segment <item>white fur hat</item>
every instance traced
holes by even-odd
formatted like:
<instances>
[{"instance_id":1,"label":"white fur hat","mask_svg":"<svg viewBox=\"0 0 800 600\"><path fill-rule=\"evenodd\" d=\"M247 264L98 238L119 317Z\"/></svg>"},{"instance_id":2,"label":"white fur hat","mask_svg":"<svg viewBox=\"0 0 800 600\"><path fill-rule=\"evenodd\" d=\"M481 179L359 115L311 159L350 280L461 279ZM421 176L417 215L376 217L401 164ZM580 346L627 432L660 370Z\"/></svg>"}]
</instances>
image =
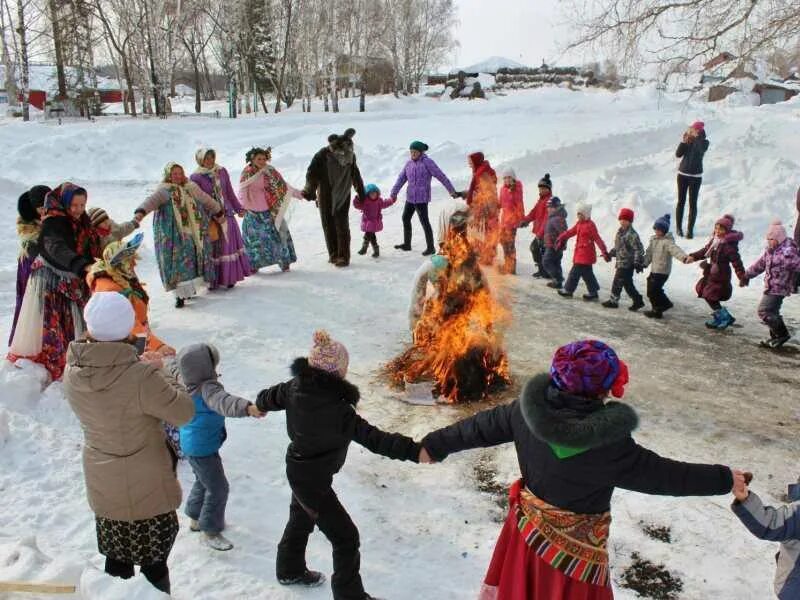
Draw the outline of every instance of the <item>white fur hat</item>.
<instances>
[{"instance_id":1,"label":"white fur hat","mask_svg":"<svg viewBox=\"0 0 800 600\"><path fill-rule=\"evenodd\" d=\"M86 322L89 335L94 339L101 342L120 341L127 339L134 325L134 310L129 300L117 292L96 292L91 297L84 310L84 318Z\"/></svg>"},{"instance_id":2,"label":"white fur hat","mask_svg":"<svg viewBox=\"0 0 800 600\"><path fill-rule=\"evenodd\" d=\"M587 219L591 217L591 209L592 211L591 205L584 203L579 203L576 208L576 213L583 214Z\"/></svg>"}]
</instances>

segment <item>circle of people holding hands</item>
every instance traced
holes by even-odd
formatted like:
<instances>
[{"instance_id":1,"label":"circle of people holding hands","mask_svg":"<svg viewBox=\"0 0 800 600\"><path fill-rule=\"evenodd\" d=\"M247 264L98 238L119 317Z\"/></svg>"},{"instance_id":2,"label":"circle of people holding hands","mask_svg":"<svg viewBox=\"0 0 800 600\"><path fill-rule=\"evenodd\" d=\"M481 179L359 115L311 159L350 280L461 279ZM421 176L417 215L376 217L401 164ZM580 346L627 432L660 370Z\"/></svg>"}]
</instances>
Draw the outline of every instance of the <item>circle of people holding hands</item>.
<instances>
[{"instance_id":1,"label":"circle of people holding hands","mask_svg":"<svg viewBox=\"0 0 800 600\"><path fill-rule=\"evenodd\" d=\"M285 468L292 495L287 525L278 546L275 575L282 585L320 586L326 577L306 567L305 550L308 537L317 526L333 545L332 596L342 600L368 600L361 578L358 530L332 489L333 477L343 467L350 441L393 459L438 463L454 452L515 442L522 477L510 489L510 509L481 590L481 599L612 598L607 547L611 496L615 486L665 496L735 494L734 511L752 532L769 540L798 539L800 507L768 508L747 488L751 475L725 466L682 463L663 458L637 445L631 436L639 421L632 407L608 397L622 398L629 376L627 366L611 347L592 339L558 348L548 369L529 380L520 398L431 433L420 442L373 427L355 411L360 391L346 379L349 359L346 347L322 330L315 333L309 356L294 360L291 379L263 390L253 402L226 392L218 378L219 352L209 344L196 344L177 351L154 335L148 320L149 297L135 270L143 233L129 237L152 212L156 259L164 289L173 292L177 309L197 294L196 281L203 280L209 289L229 288L260 269L274 265L287 272L297 258L286 215L293 199L307 199L317 204L330 262L340 268L350 264L350 201L361 212L362 254L380 255L377 234L383 230L382 211L395 203L406 185L401 251L412 250L412 218L416 213L424 234L426 259L438 264L428 209L433 177L453 196L465 198L475 252L482 265L492 265L502 247L501 273L516 274L516 230L532 224L535 276L568 299L583 279L587 301L598 301L599 285L593 271L598 249L606 261L617 260L610 296L602 306L616 309L624 289L635 312L646 305L633 280L648 266L646 316L658 319L673 306L664 290L674 259L703 268L695 290L714 312L705 325L723 330L736 320L722 304L732 296L734 272L742 286L764 272L766 288L757 312L771 333L764 345L776 349L791 338L779 311L784 298L797 291L800 253L780 221L769 226L764 254L745 270L737 247L743 237L730 214L719 217L709 240L697 251L684 253L670 232L670 214L656 220L646 249L634 227L634 211L623 207L612 249L603 242L586 203L576 206L577 222L568 229L566 210L548 173L538 182L538 197L532 211L525 213L522 183L510 168L502 172L501 180L481 152L468 155L473 176L467 190L459 193L417 140L387 199L374 184L364 185L353 149L354 130L348 128L313 156L302 191L291 186L271 163L271 148L249 149L236 194L226 169L217 164L215 150L201 147L194 156L198 166L190 176L176 162L166 165L160 184L127 222L115 223L102 208L87 207L88 190L67 181L53 188L37 185L20 196L17 228L21 243L9 360L26 358L42 364L54 379L63 379L65 393L85 432L84 469L89 504L96 516L98 547L109 575L133 577L135 564L158 590L171 591L167 560L179 528L177 513L182 494L174 471L179 457L187 458L196 478L184 508L190 526L211 549L226 551L234 546L223 534L229 487L218 452L225 438L225 417L263 417L267 412L285 410L289 443ZM688 192L690 207L686 238L692 238L707 138L702 123L694 123L678 148L678 234ZM776 592L782 598L795 598L800 588L790 573L799 555L784 549L779 558ZM561 264L567 241L576 237L572 266L565 278Z\"/></svg>"}]
</instances>

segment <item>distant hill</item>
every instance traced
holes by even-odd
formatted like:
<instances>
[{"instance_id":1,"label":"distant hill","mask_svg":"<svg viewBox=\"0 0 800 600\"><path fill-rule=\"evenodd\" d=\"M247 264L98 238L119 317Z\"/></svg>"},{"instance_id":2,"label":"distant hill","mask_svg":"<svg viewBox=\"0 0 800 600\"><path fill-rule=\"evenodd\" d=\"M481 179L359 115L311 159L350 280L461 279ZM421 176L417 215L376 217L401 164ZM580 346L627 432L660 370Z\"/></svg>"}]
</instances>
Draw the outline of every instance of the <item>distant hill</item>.
<instances>
[{"instance_id":1,"label":"distant hill","mask_svg":"<svg viewBox=\"0 0 800 600\"><path fill-rule=\"evenodd\" d=\"M527 68L527 66L513 60L503 57L493 56L481 62L461 68L460 70L470 73L478 72L495 74L500 68Z\"/></svg>"}]
</instances>

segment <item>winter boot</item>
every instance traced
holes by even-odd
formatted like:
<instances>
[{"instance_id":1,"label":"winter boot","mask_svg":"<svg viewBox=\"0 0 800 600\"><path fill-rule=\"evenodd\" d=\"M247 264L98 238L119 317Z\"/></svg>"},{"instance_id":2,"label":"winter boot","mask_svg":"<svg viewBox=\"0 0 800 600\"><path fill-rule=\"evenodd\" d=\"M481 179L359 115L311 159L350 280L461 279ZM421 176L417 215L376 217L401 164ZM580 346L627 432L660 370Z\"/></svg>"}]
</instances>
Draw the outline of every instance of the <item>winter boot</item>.
<instances>
[{"instance_id":1,"label":"winter boot","mask_svg":"<svg viewBox=\"0 0 800 600\"><path fill-rule=\"evenodd\" d=\"M721 322L721 313L722 309L718 309L720 310L716 310L712 313L712 317L705 322L705 326L710 329L714 329L718 328Z\"/></svg>"},{"instance_id":2,"label":"winter boot","mask_svg":"<svg viewBox=\"0 0 800 600\"><path fill-rule=\"evenodd\" d=\"M634 299L633 304L629 307L629 311L635 312L644 307L645 305L644 300L640 297L636 299Z\"/></svg>"},{"instance_id":3,"label":"winter boot","mask_svg":"<svg viewBox=\"0 0 800 600\"><path fill-rule=\"evenodd\" d=\"M661 307L660 306L660 311L665 312L672 308L673 308L674 304L670 301L668 301L667 304Z\"/></svg>"},{"instance_id":4,"label":"winter boot","mask_svg":"<svg viewBox=\"0 0 800 600\"><path fill-rule=\"evenodd\" d=\"M602 303L602 306L608 308L617 308L619 307L618 300L611 297L606 301Z\"/></svg>"},{"instance_id":5,"label":"winter boot","mask_svg":"<svg viewBox=\"0 0 800 600\"><path fill-rule=\"evenodd\" d=\"M372 245L373 250L372 257L374 258L378 258L380 254L379 247L377 243L373 242Z\"/></svg>"},{"instance_id":6,"label":"winter boot","mask_svg":"<svg viewBox=\"0 0 800 600\"><path fill-rule=\"evenodd\" d=\"M549 278L546 273L540 270L538 270L532 274L533 277L538 279L543 278Z\"/></svg>"},{"instance_id":7,"label":"winter boot","mask_svg":"<svg viewBox=\"0 0 800 600\"><path fill-rule=\"evenodd\" d=\"M206 546L218 551L228 551L233 548L233 544L220 533L214 534L205 533L203 539Z\"/></svg>"},{"instance_id":8,"label":"winter boot","mask_svg":"<svg viewBox=\"0 0 800 600\"><path fill-rule=\"evenodd\" d=\"M550 280L546 285L550 288L555 289L561 289L562 285L562 282L554 280Z\"/></svg>"},{"instance_id":9,"label":"winter boot","mask_svg":"<svg viewBox=\"0 0 800 600\"><path fill-rule=\"evenodd\" d=\"M651 310L645 311L644 314L647 318L658 319L662 319L663 317L663 312L660 310L653 309Z\"/></svg>"},{"instance_id":10,"label":"winter boot","mask_svg":"<svg viewBox=\"0 0 800 600\"><path fill-rule=\"evenodd\" d=\"M183 308L185 305L185 300L182 298L176 298L175 304L175 308Z\"/></svg>"},{"instance_id":11,"label":"winter boot","mask_svg":"<svg viewBox=\"0 0 800 600\"><path fill-rule=\"evenodd\" d=\"M595 301L599 299L599 297L597 293L592 293L594 294L584 294L582 297L584 301L588 301L590 302Z\"/></svg>"},{"instance_id":12,"label":"winter boot","mask_svg":"<svg viewBox=\"0 0 800 600\"><path fill-rule=\"evenodd\" d=\"M408 244L402 243L404 244L399 244L394 246L395 249L397 249L405 251L409 251L412 249L411 248L410 244Z\"/></svg>"},{"instance_id":13,"label":"winter boot","mask_svg":"<svg viewBox=\"0 0 800 600\"><path fill-rule=\"evenodd\" d=\"M306 571L301 575L296 577L284 578L279 577L278 580L281 585L301 585L307 587L317 587L321 585L327 580L323 573L306 569Z\"/></svg>"},{"instance_id":14,"label":"winter boot","mask_svg":"<svg viewBox=\"0 0 800 600\"><path fill-rule=\"evenodd\" d=\"M570 292L563 289L557 289L557 293L562 297L567 298L572 298L573 296L573 292Z\"/></svg>"},{"instance_id":15,"label":"winter boot","mask_svg":"<svg viewBox=\"0 0 800 600\"><path fill-rule=\"evenodd\" d=\"M732 324L735 320L730 314L726 308L722 307L719 312L720 312L720 316L718 326L717 324L717 329L721 330L725 329Z\"/></svg>"},{"instance_id":16,"label":"winter boot","mask_svg":"<svg viewBox=\"0 0 800 600\"><path fill-rule=\"evenodd\" d=\"M365 255L367 252L369 244L369 240L365 239L364 240L361 247L358 251L359 256L360 255Z\"/></svg>"},{"instance_id":17,"label":"winter boot","mask_svg":"<svg viewBox=\"0 0 800 600\"><path fill-rule=\"evenodd\" d=\"M771 331L771 338L769 341L771 348L778 348L782 346L791 339L791 335L782 318L778 317L775 322L775 327Z\"/></svg>"},{"instance_id":18,"label":"winter boot","mask_svg":"<svg viewBox=\"0 0 800 600\"><path fill-rule=\"evenodd\" d=\"M189 527L190 531L194 532L198 532L202 530L201 529L198 521L194 519L190 519L190 523Z\"/></svg>"}]
</instances>

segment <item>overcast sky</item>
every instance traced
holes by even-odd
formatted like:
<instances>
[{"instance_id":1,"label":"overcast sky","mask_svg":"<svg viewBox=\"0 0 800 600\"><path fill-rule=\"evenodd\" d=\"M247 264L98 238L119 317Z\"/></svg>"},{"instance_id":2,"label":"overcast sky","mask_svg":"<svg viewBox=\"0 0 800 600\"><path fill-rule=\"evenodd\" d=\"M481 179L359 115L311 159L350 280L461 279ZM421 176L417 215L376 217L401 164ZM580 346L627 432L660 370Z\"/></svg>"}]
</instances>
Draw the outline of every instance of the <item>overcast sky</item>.
<instances>
[{"instance_id":1,"label":"overcast sky","mask_svg":"<svg viewBox=\"0 0 800 600\"><path fill-rule=\"evenodd\" d=\"M492 56L503 56L533 67L540 66L543 57L554 64L558 56L558 42L564 43L564 39L558 40L557 25L565 18L557 12L558 0L456 0L460 22L456 35L462 45L452 54L450 67L471 65Z\"/></svg>"}]
</instances>

